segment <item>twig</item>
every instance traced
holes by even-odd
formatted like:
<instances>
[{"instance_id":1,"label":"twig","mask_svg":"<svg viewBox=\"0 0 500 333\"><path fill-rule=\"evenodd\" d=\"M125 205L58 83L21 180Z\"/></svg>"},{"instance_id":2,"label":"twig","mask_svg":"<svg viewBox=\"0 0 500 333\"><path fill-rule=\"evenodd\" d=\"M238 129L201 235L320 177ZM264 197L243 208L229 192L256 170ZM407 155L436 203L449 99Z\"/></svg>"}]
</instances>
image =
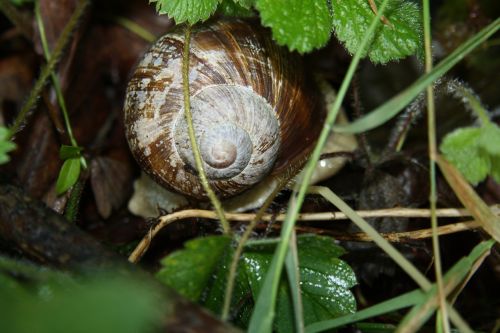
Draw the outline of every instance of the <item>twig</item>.
<instances>
[{"instance_id":1,"label":"twig","mask_svg":"<svg viewBox=\"0 0 500 333\"><path fill-rule=\"evenodd\" d=\"M367 234L362 232L358 233L348 233L335 231L319 228L315 228L303 226L296 226L295 230L302 232L312 233L320 235L329 235L340 241L350 241L371 242L372 240ZM410 240L414 240L430 238L432 235L432 231L431 227L426 229L422 229L405 232L398 232L380 233L381 236L390 242L395 243L402 243ZM437 233L440 235L445 235L479 228L480 224L475 221L466 221L442 226L437 228ZM273 228L277 228L280 226L276 226Z\"/></svg>"},{"instance_id":2,"label":"twig","mask_svg":"<svg viewBox=\"0 0 500 333\"><path fill-rule=\"evenodd\" d=\"M221 204L215 193L213 191L208 181L203 165L200 151L197 143L193 124L190 101L189 72L190 41L191 35L191 26L187 24L185 31L185 40L183 54L182 70L184 101L184 109L190 142L199 178L202 185L213 206L216 211L225 234L230 234L231 230L230 226L226 218Z\"/></svg>"},{"instance_id":3,"label":"twig","mask_svg":"<svg viewBox=\"0 0 500 333\"><path fill-rule=\"evenodd\" d=\"M137 263L147 250L151 241L162 228L176 221L191 218L201 218L217 220L219 216L213 211L209 210L189 209L162 216L158 218L158 222L144 237L137 246L129 257L129 261ZM391 208L393 209L368 210L357 211L358 215L365 218L376 217L396 217L419 218L430 218L430 209L398 208ZM333 221L349 219L344 213L338 212L322 212L320 213L304 213L298 215L298 220L303 221L322 221L329 220ZM471 215L466 209L458 208L445 208L436 210L437 217L447 217L451 218L464 217L470 217ZM245 222L254 220L258 214L242 213L226 213L226 218L231 221ZM284 221L286 214L281 214L277 215L271 214L264 214L260 220L263 221L269 221L273 220L280 221ZM500 205L495 205L490 207L495 214L500 215Z\"/></svg>"}]
</instances>

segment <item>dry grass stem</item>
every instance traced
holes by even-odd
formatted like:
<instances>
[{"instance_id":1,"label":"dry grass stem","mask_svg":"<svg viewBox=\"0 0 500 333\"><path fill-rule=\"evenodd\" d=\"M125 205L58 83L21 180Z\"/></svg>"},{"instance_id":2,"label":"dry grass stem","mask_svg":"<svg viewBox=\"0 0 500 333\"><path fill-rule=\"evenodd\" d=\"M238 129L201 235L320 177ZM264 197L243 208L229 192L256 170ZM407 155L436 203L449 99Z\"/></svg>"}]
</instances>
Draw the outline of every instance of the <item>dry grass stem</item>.
<instances>
[{"instance_id":1,"label":"dry grass stem","mask_svg":"<svg viewBox=\"0 0 500 333\"><path fill-rule=\"evenodd\" d=\"M193 209L189 209L158 217L156 224L144 237L137 246L129 257L129 262L137 263L147 250L151 241L162 228L176 221L191 218L200 218L217 220L218 216L216 212L209 210ZM396 208L375 210L357 211L360 216L365 218L376 217L395 217L418 218L430 218L430 209ZM420 239L430 237L432 233L431 229L423 229L414 231L389 233L381 234L387 239L392 242L399 242L410 239ZM340 212L321 212L319 213L307 213L299 214L298 221L323 221L346 220L346 215ZM341 234L322 229L298 226L296 231L307 231L322 234L328 234L333 235L340 240L371 241L365 233L347 234ZM442 226L438 228L439 234L448 234L476 228L479 226L477 222L469 221ZM471 216L468 210L460 208L444 208L435 210L438 217L447 217L454 218ZM256 214L246 213L225 213L226 217L229 221L240 222L247 222L251 221L255 218ZM268 222L272 220L281 221L285 220L285 214L274 215L272 214L266 214L262 216L261 221ZM494 205L489 208L497 215L500 215L500 205Z\"/></svg>"}]
</instances>

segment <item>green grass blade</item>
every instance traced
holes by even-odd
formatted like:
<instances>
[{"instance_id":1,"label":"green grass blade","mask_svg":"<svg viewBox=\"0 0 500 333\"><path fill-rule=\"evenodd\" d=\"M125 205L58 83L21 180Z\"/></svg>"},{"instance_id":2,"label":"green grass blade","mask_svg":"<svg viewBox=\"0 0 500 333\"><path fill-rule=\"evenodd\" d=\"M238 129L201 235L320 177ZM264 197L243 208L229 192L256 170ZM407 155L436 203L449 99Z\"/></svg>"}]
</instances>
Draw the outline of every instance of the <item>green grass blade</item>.
<instances>
[{"instance_id":1,"label":"green grass blade","mask_svg":"<svg viewBox=\"0 0 500 333\"><path fill-rule=\"evenodd\" d=\"M385 239L367 222L361 217L346 203L328 188L320 186L310 186L310 193L314 193L319 194L335 206L342 212L346 214L361 230L369 235L377 245L413 279L421 288L426 289L430 288L431 284L423 274L390 243Z\"/></svg>"},{"instance_id":2,"label":"green grass blade","mask_svg":"<svg viewBox=\"0 0 500 333\"><path fill-rule=\"evenodd\" d=\"M431 211L432 247L434 258L434 265L435 277L438 290L439 309L436 318L436 331L439 333L450 333L450 327L446 304L442 271L441 256L438 232L438 220L436 215L437 201L436 168L435 156L437 155L436 122L436 112L433 85L427 85L427 129L428 147L429 163L429 186L430 184L429 202ZM423 0L424 47L425 49L425 74L430 73L433 67L431 26L430 9L429 0Z\"/></svg>"},{"instance_id":3,"label":"green grass blade","mask_svg":"<svg viewBox=\"0 0 500 333\"><path fill-rule=\"evenodd\" d=\"M433 286L425 295L423 302L414 306L400 323L396 331L402 333L417 332L426 322L436 310L439 305L438 300L438 289L436 285ZM443 279L443 291L448 294L465 278L470 261L468 258L462 258L445 276Z\"/></svg>"},{"instance_id":4,"label":"green grass blade","mask_svg":"<svg viewBox=\"0 0 500 333\"><path fill-rule=\"evenodd\" d=\"M289 284L290 289L290 293L292 297L296 329L296 333L304 333L304 320L300 284L300 276L299 269L298 252L296 240L296 235L294 231L292 234L292 239L290 243L290 249L287 254L285 261L285 265L287 273Z\"/></svg>"},{"instance_id":5,"label":"green grass blade","mask_svg":"<svg viewBox=\"0 0 500 333\"><path fill-rule=\"evenodd\" d=\"M500 29L500 17L487 26L474 36L460 46L447 57L438 64L432 71L427 74L422 76L409 87L382 105L371 112L348 125L334 126L333 130L337 132L348 133L360 133L374 128L384 123L395 116L402 110L428 86L452 68L456 64L492 35Z\"/></svg>"},{"instance_id":6,"label":"green grass blade","mask_svg":"<svg viewBox=\"0 0 500 333\"><path fill-rule=\"evenodd\" d=\"M425 295L423 291L419 290L415 290L410 292L409 292L393 298L352 314L343 316L332 320L323 321L312 324L306 327L306 333L314 333L332 329L359 321L377 316L421 303L425 300Z\"/></svg>"},{"instance_id":7,"label":"green grass blade","mask_svg":"<svg viewBox=\"0 0 500 333\"><path fill-rule=\"evenodd\" d=\"M443 281L445 294L448 295L459 285L471 270L475 262L488 253L495 242L492 240L484 241L477 245L468 256L461 259L445 274ZM413 308L400 323L396 331L404 333L414 332L418 331L423 324L427 321L438 307L438 289L435 283L432 288L425 294L424 301Z\"/></svg>"}]
</instances>

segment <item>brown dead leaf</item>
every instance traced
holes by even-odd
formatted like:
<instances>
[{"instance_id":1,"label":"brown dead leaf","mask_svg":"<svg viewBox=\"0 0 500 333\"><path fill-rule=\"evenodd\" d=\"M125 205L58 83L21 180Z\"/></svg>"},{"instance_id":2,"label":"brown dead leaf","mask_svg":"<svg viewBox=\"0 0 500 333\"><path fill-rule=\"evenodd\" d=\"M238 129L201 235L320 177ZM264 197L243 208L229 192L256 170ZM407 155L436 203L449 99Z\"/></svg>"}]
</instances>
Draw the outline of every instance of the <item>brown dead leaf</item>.
<instances>
[{"instance_id":1,"label":"brown dead leaf","mask_svg":"<svg viewBox=\"0 0 500 333\"><path fill-rule=\"evenodd\" d=\"M111 214L112 210L121 207L129 195L132 175L128 164L108 157L102 157L100 156L93 159L90 164L90 180L96 203L99 214L104 218L108 218Z\"/></svg>"}]
</instances>

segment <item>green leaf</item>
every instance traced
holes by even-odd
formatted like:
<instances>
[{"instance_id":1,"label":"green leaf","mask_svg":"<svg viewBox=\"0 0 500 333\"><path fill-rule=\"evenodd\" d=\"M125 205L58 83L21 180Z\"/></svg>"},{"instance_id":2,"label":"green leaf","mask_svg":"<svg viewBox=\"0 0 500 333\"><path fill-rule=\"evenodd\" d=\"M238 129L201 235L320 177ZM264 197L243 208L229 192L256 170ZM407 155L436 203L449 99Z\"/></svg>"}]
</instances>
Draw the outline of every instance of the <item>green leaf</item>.
<instances>
[{"instance_id":1,"label":"green leaf","mask_svg":"<svg viewBox=\"0 0 500 333\"><path fill-rule=\"evenodd\" d=\"M489 122L478 128L468 127L460 128L448 134L442 141L440 148L447 160L455 166L460 172L470 183L475 184L485 179L490 174L497 182L500 181L500 129L496 124Z\"/></svg>"},{"instance_id":2,"label":"green leaf","mask_svg":"<svg viewBox=\"0 0 500 333\"><path fill-rule=\"evenodd\" d=\"M168 256L161 261L162 268L156 275L159 280L175 289L183 295L193 301L198 301L207 285L223 255L228 249L231 239L225 236L212 236L210 237L200 238L189 241L185 244L185 249L177 251Z\"/></svg>"},{"instance_id":3,"label":"green leaf","mask_svg":"<svg viewBox=\"0 0 500 333\"><path fill-rule=\"evenodd\" d=\"M182 23L187 21L190 24L194 24L198 22L207 20L215 11L220 1L218 0L150 0L150 3L156 2L156 9L159 14L166 14L175 20L177 24Z\"/></svg>"},{"instance_id":4,"label":"green leaf","mask_svg":"<svg viewBox=\"0 0 500 333\"><path fill-rule=\"evenodd\" d=\"M82 149L81 147L70 146L66 145L62 145L59 152L59 156L61 160L65 160L73 158L77 158L81 157L81 153Z\"/></svg>"},{"instance_id":5,"label":"green leaf","mask_svg":"<svg viewBox=\"0 0 500 333\"><path fill-rule=\"evenodd\" d=\"M272 29L273 38L281 45L287 45L290 50L296 50L302 53L324 46L329 40L332 28L330 14L325 0L257 0L256 7L260 12L262 24Z\"/></svg>"},{"instance_id":6,"label":"green leaf","mask_svg":"<svg viewBox=\"0 0 500 333\"><path fill-rule=\"evenodd\" d=\"M440 148L447 160L451 162L464 176L467 180L473 184L476 184L484 179L487 175L491 166L489 157L481 151L479 144L479 140L481 136L482 128L472 128L460 128L448 134L442 141Z\"/></svg>"},{"instance_id":7,"label":"green leaf","mask_svg":"<svg viewBox=\"0 0 500 333\"><path fill-rule=\"evenodd\" d=\"M257 0L231 0L235 3L247 9L251 8L251 7L255 6L255 4Z\"/></svg>"},{"instance_id":8,"label":"green leaf","mask_svg":"<svg viewBox=\"0 0 500 333\"><path fill-rule=\"evenodd\" d=\"M231 264L234 252L231 248L231 251L226 251L222 256L221 260L214 271L214 273L206 288L200 301L203 306L219 316L224 305L225 292L228 270ZM245 270L241 268L241 261L240 261L236 275L233 292L231 312L232 313L233 323L241 327L246 327L252 313L253 307L253 302L252 295L247 275Z\"/></svg>"},{"instance_id":9,"label":"green leaf","mask_svg":"<svg viewBox=\"0 0 500 333\"><path fill-rule=\"evenodd\" d=\"M302 290L302 297L304 320L305 326L316 322L334 318L347 314L354 313L356 309L356 304L354 296L349 290L356 282L353 271L345 262L327 255L316 256L306 248L299 245L299 267ZM271 262L273 252L266 253L246 253L243 257L244 266L249 280L254 300L258 296L263 280ZM288 332L293 331L294 323L294 314L292 304L291 293L285 280L283 278L278 289L275 323L275 329L279 332ZM312 262L306 261L312 259Z\"/></svg>"},{"instance_id":10,"label":"green leaf","mask_svg":"<svg viewBox=\"0 0 500 333\"><path fill-rule=\"evenodd\" d=\"M59 195L65 192L72 186L76 183L79 177L81 168L81 163L79 158L72 158L65 160L60 170L56 184L56 191L58 195Z\"/></svg>"},{"instance_id":11,"label":"green leaf","mask_svg":"<svg viewBox=\"0 0 500 333\"><path fill-rule=\"evenodd\" d=\"M10 132L6 127L0 126L0 165L6 163L10 160L8 153L12 151L16 148L16 145L10 140L11 134L10 136Z\"/></svg>"},{"instance_id":12,"label":"green leaf","mask_svg":"<svg viewBox=\"0 0 500 333\"><path fill-rule=\"evenodd\" d=\"M356 301L350 290L357 282L353 271L346 263L337 258L345 252L342 248L335 244L333 238L310 235L298 237L297 244L298 248L299 266L302 290L302 297L305 326L316 322L333 318L356 312ZM278 293L278 302L276 323L278 328L285 325L286 320L293 324L293 314L290 301L286 304L280 302L280 297ZM278 315L288 313L291 317Z\"/></svg>"},{"instance_id":13,"label":"green leaf","mask_svg":"<svg viewBox=\"0 0 500 333\"><path fill-rule=\"evenodd\" d=\"M348 290L356 284L356 278L351 268L344 262L336 257L344 253L343 249L334 244L333 238L311 235L298 236L297 244L298 248L299 268L302 290L302 299L305 325L309 325L315 322L329 319L355 312L356 304L353 294ZM256 299L260 291L261 285L272 259L274 248L267 245L249 249L242 257L244 267L254 299ZM283 278L278 290L275 324L275 329L279 332L286 332L293 331L294 323L291 293L285 280Z\"/></svg>"},{"instance_id":14,"label":"green leaf","mask_svg":"<svg viewBox=\"0 0 500 333\"><path fill-rule=\"evenodd\" d=\"M236 3L232 0L222 0L217 10L221 15L229 17L250 17L255 16L255 14L253 10L252 10L249 5L248 7L243 4L237 3Z\"/></svg>"},{"instance_id":15,"label":"green leaf","mask_svg":"<svg viewBox=\"0 0 500 333\"><path fill-rule=\"evenodd\" d=\"M481 148L485 150L488 154L495 155L500 155L500 128L495 124L490 122L490 123L484 125L481 129L481 136L479 142Z\"/></svg>"},{"instance_id":16,"label":"green leaf","mask_svg":"<svg viewBox=\"0 0 500 333\"><path fill-rule=\"evenodd\" d=\"M305 325L321 320L326 320L354 312L356 308L355 298L349 289L356 284L355 276L351 268L343 261L337 258L346 251L334 243L332 238L313 235L302 235L297 238L300 276L301 280ZM215 236L192 240L186 243L186 249L175 252L161 261L163 266L157 276L160 280L192 300L197 300L217 315L221 310L224 299L227 275L233 252L228 250L230 239L223 236ZM249 321L254 302L258 295L265 275L269 268L276 245L274 242L248 244L239 264L232 302L232 312L239 326L246 326ZM278 301L276 310L275 327L278 332L286 332L294 326L292 297L287 280L284 276L279 286Z\"/></svg>"},{"instance_id":17,"label":"green leaf","mask_svg":"<svg viewBox=\"0 0 500 333\"><path fill-rule=\"evenodd\" d=\"M364 55L368 54L372 62L383 63L402 58L414 54L422 49L422 26L420 10L416 4L410 1L398 0L391 0L384 12L384 16L390 23L380 24L375 33L375 37L371 45L368 49L368 52L364 51ZM368 0L332 0L333 24L335 33L339 39L344 43L349 52L354 54L357 50L375 14L370 7ZM375 0L378 7L382 0Z\"/></svg>"}]
</instances>

